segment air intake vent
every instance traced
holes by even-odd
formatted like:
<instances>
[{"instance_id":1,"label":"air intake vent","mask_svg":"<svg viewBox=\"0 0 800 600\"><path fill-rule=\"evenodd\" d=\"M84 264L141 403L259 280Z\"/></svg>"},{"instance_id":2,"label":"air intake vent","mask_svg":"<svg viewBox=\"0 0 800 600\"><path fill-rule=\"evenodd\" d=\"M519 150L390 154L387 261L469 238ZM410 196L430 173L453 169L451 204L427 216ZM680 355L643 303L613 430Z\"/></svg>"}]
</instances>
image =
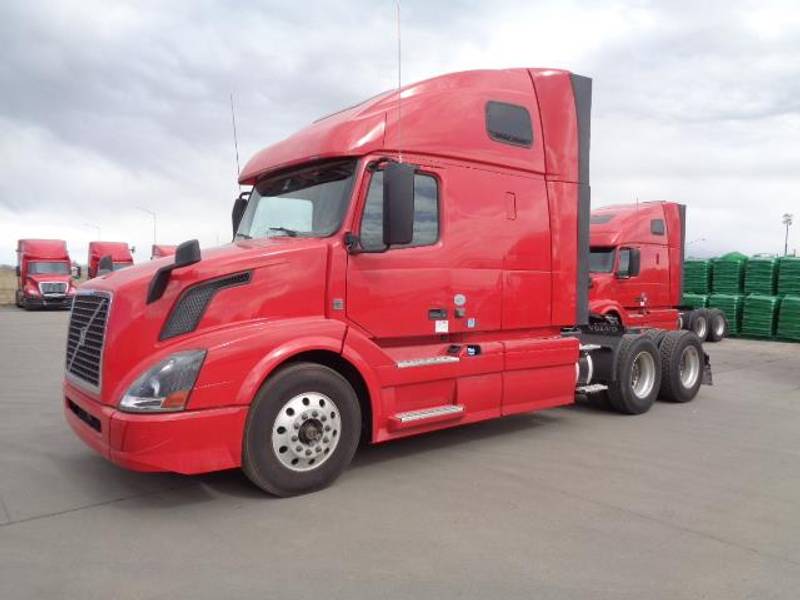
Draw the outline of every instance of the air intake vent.
<instances>
[{"instance_id":1,"label":"air intake vent","mask_svg":"<svg viewBox=\"0 0 800 600\"><path fill-rule=\"evenodd\" d=\"M190 332L195 330L207 307L216 293L221 289L248 284L251 278L251 272L244 272L201 283L185 290L175 305L160 335L160 340L164 340Z\"/></svg>"},{"instance_id":2,"label":"air intake vent","mask_svg":"<svg viewBox=\"0 0 800 600\"><path fill-rule=\"evenodd\" d=\"M102 357L106 325L110 303L110 296L106 294L94 293L76 295L74 300L68 334L66 357L66 371L71 375L87 383L96 388L100 387Z\"/></svg>"}]
</instances>

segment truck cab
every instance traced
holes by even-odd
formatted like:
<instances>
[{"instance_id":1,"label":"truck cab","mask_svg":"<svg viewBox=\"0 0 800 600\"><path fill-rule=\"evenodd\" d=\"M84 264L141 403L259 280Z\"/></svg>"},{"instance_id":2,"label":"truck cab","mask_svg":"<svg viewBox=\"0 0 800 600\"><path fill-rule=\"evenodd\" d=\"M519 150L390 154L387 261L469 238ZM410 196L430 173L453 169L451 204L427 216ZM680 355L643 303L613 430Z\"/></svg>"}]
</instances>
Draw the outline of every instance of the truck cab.
<instances>
[{"instance_id":1,"label":"truck cab","mask_svg":"<svg viewBox=\"0 0 800 600\"><path fill-rule=\"evenodd\" d=\"M66 242L62 240L36 239L18 239L16 273L17 285L15 300L17 306L29 310L35 308L70 308L76 289L73 282L70 258L67 249Z\"/></svg>"},{"instance_id":2,"label":"truck cab","mask_svg":"<svg viewBox=\"0 0 800 600\"><path fill-rule=\"evenodd\" d=\"M672 202L648 202L628 205L608 206L593 210L590 223L591 265L590 310L597 314L608 315L629 327L657 327L665 329L679 329L679 308L682 294L682 271L685 223L685 206Z\"/></svg>"},{"instance_id":3,"label":"truck cab","mask_svg":"<svg viewBox=\"0 0 800 600\"><path fill-rule=\"evenodd\" d=\"M99 276L133 266L133 257L130 248L127 243L123 242L93 241L89 243L88 258L88 278L92 279ZM105 258L106 259L101 266L101 261Z\"/></svg>"},{"instance_id":4,"label":"truck cab","mask_svg":"<svg viewBox=\"0 0 800 600\"><path fill-rule=\"evenodd\" d=\"M114 462L131 469L196 473L239 467L262 489L281 496L311 491L332 482L350 461L360 440L377 443L498 417L570 404L577 394L607 389L620 413L644 413L659 393L674 394L661 385L660 354L652 339L617 331L612 338L593 332L591 343L584 343L581 327L589 327L588 298L589 240L589 116L592 80L553 68L458 72L413 84L323 118L285 140L259 151L241 171L239 183L251 189L236 199L232 212L232 244L201 251L195 239L178 245L173 261L153 261L83 284L75 302L66 357L64 409L67 420L83 441ZM688 401L698 392L700 361L694 375L678 397ZM695 339L680 338L679 351L691 346L698 362L703 353Z\"/></svg>"},{"instance_id":5,"label":"truck cab","mask_svg":"<svg viewBox=\"0 0 800 600\"><path fill-rule=\"evenodd\" d=\"M174 256L177 247L176 245L158 244L153 244L151 250L151 260L170 256Z\"/></svg>"}]
</instances>

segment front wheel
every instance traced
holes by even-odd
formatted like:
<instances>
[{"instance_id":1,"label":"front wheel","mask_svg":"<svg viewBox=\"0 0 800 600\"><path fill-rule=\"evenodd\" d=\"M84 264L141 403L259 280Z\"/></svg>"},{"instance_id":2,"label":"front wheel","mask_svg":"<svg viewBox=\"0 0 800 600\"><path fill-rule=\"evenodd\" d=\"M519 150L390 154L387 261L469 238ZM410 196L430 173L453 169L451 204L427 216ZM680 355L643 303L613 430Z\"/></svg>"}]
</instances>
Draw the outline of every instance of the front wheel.
<instances>
[{"instance_id":1,"label":"front wheel","mask_svg":"<svg viewBox=\"0 0 800 600\"><path fill-rule=\"evenodd\" d=\"M690 314L689 325L689 329L693 331L702 343L706 340L709 330L709 312L705 309L696 309Z\"/></svg>"},{"instance_id":2,"label":"front wheel","mask_svg":"<svg viewBox=\"0 0 800 600\"><path fill-rule=\"evenodd\" d=\"M728 323L724 312L719 309L708 309L709 330L707 340L708 342L718 342L727 337L728 329Z\"/></svg>"},{"instance_id":3,"label":"front wheel","mask_svg":"<svg viewBox=\"0 0 800 600\"><path fill-rule=\"evenodd\" d=\"M351 385L338 373L327 367L312 363L297 363L284 368L270 378L258 392L248 415L243 444L243 470L250 480L265 491L278 496L290 496L318 490L332 483L350 463L357 447L361 429L361 414L358 399Z\"/></svg>"}]
</instances>

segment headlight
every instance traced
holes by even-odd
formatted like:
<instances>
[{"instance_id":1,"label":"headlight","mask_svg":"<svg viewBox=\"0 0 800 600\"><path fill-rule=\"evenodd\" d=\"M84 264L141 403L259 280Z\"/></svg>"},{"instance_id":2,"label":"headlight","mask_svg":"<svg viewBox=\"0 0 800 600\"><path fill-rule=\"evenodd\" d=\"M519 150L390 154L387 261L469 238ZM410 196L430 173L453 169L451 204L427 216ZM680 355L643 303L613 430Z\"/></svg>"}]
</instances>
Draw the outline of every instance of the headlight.
<instances>
[{"instance_id":1,"label":"headlight","mask_svg":"<svg viewBox=\"0 0 800 600\"><path fill-rule=\"evenodd\" d=\"M137 378L123 397L119 404L120 410L134 412L170 412L183 410L196 380L206 354L206 350L193 350L174 354L160 362Z\"/></svg>"}]
</instances>

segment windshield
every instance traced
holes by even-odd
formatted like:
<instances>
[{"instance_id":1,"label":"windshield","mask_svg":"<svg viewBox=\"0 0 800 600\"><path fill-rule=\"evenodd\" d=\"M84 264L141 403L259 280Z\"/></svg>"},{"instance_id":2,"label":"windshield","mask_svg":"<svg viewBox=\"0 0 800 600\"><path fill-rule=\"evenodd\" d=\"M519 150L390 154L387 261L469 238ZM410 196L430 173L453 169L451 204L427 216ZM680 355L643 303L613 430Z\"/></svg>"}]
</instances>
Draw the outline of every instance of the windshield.
<instances>
[{"instance_id":1,"label":"windshield","mask_svg":"<svg viewBox=\"0 0 800 600\"><path fill-rule=\"evenodd\" d=\"M117 262L113 263L113 271L117 271L125 268L133 266L132 263L127 262L119 263L121 262Z\"/></svg>"},{"instance_id":2,"label":"windshield","mask_svg":"<svg viewBox=\"0 0 800 600\"><path fill-rule=\"evenodd\" d=\"M70 267L68 263L62 262L33 262L29 264L28 270L31 275L44 274L49 274L68 275L70 272Z\"/></svg>"},{"instance_id":3,"label":"windshield","mask_svg":"<svg viewBox=\"0 0 800 600\"><path fill-rule=\"evenodd\" d=\"M236 239L244 239L283 236L324 237L332 234L339 228L348 204L353 184L356 160L349 160L324 163L299 169L258 182L254 187L236 235Z\"/></svg>"},{"instance_id":4,"label":"windshield","mask_svg":"<svg viewBox=\"0 0 800 600\"><path fill-rule=\"evenodd\" d=\"M590 252L590 272L595 273L610 273L613 272L615 248L592 248Z\"/></svg>"}]
</instances>

